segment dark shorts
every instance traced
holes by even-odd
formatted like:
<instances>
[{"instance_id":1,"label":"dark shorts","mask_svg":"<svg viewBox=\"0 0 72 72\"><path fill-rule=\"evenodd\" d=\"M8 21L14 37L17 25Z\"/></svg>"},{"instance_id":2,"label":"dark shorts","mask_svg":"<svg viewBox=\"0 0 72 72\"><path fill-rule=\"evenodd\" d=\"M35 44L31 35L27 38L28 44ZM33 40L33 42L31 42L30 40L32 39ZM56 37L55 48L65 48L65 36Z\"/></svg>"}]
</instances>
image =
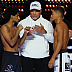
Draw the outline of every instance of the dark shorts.
<instances>
[{"instance_id":1,"label":"dark shorts","mask_svg":"<svg viewBox=\"0 0 72 72\"><path fill-rule=\"evenodd\" d=\"M2 60L2 72L21 72L21 61L19 56L19 52L12 52L4 51L3 57Z\"/></svg>"},{"instance_id":2,"label":"dark shorts","mask_svg":"<svg viewBox=\"0 0 72 72\"><path fill-rule=\"evenodd\" d=\"M4 50L0 50L0 62L2 59L2 57Z\"/></svg>"}]
</instances>

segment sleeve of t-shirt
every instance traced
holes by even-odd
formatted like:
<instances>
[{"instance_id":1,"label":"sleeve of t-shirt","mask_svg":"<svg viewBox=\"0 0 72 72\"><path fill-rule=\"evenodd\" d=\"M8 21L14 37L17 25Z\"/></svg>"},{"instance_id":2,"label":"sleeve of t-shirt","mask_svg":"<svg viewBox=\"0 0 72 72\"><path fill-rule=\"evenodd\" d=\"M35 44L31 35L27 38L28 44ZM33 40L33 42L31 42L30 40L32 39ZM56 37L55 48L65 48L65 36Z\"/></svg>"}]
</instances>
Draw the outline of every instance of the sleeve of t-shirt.
<instances>
[{"instance_id":1,"label":"sleeve of t-shirt","mask_svg":"<svg viewBox=\"0 0 72 72\"><path fill-rule=\"evenodd\" d=\"M21 39L24 34L24 28L20 31L19 35ZM23 21L20 21L17 26L17 27L21 24L23 27L22 22Z\"/></svg>"},{"instance_id":2,"label":"sleeve of t-shirt","mask_svg":"<svg viewBox=\"0 0 72 72\"><path fill-rule=\"evenodd\" d=\"M49 22L47 22L46 28L45 28L47 32L46 34L43 34L46 40L50 42L51 43L55 42L54 41L53 32L54 30L52 24Z\"/></svg>"}]
</instances>

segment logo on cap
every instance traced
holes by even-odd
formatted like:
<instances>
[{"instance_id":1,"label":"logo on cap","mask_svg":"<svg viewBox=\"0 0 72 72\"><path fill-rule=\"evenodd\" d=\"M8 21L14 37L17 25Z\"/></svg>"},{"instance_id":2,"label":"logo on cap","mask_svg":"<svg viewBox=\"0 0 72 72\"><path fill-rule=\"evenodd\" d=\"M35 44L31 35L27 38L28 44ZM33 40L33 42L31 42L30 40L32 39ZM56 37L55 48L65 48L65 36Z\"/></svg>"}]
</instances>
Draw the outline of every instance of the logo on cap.
<instances>
[{"instance_id":1,"label":"logo on cap","mask_svg":"<svg viewBox=\"0 0 72 72\"><path fill-rule=\"evenodd\" d=\"M32 4L32 6L37 6L38 8L37 4Z\"/></svg>"}]
</instances>

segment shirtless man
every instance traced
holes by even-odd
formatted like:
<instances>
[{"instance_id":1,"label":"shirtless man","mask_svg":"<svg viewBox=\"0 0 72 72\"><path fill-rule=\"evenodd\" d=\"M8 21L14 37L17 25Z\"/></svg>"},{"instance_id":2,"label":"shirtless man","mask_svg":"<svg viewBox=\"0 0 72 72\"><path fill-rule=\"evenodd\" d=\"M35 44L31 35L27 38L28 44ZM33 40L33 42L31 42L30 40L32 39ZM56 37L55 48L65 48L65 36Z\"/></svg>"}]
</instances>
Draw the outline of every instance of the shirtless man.
<instances>
[{"instance_id":1,"label":"shirtless man","mask_svg":"<svg viewBox=\"0 0 72 72\"><path fill-rule=\"evenodd\" d=\"M52 21L55 21L56 22L56 26L54 31L54 43L53 43L53 49L54 49L54 52L48 64L49 68L53 68L54 67L54 72L65 72L66 71L66 72L70 72L70 60L68 56L68 52L67 52L67 45L69 40L69 31L67 25L63 22L63 18L62 19L64 12L63 8L60 7L56 7L52 10L52 15L51 15ZM62 57L61 57L62 56ZM60 61L60 62L59 61ZM54 64L55 63L55 64ZM60 69L61 69L61 70ZM60 71L59 70L60 70Z\"/></svg>"},{"instance_id":2,"label":"shirtless man","mask_svg":"<svg viewBox=\"0 0 72 72\"><path fill-rule=\"evenodd\" d=\"M19 58L18 54L19 56L18 51L18 45L21 46L25 39L28 32L28 31L25 30L24 35L25 36L21 37L23 38L18 40L19 34L21 29L22 31L23 27L20 25L19 24L18 28L14 27L14 24L19 22L20 19L19 14L19 10L17 8L13 7L8 7L10 8L7 8L3 15L6 21L7 21L6 24L2 25L1 28L1 38L4 46L4 50L5 50L3 55L2 64L2 72L10 72L8 71L13 72L11 71L16 72L21 72L20 56Z\"/></svg>"}]
</instances>

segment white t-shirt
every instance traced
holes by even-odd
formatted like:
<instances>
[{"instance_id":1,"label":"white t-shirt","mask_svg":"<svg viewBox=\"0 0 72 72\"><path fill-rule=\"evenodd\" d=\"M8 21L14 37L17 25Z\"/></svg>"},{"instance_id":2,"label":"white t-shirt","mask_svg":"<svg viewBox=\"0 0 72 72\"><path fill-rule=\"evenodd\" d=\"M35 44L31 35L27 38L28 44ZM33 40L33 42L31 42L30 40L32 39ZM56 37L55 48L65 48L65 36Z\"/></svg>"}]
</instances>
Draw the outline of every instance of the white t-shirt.
<instances>
[{"instance_id":1,"label":"white t-shirt","mask_svg":"<svg viewBox=\"0 0 72 72\"><path fill-rule=\"evenodd\" d=\"M20 24L25 28L27 26L32 27L36 25L40 25L40 22L44 27L44 28L47 32L47 34L39 34L41 35L34 34L34 36L27 36L23 44L20 48L22 52L21 53L23 56L31 58L42 58L50 56L49 55L49 43L48 42L54 43L53 42L54 39L53 34L53 27L51 23L47 20L42 17L42 15L40 15L40 18L38 20L34 21L30 16L29 14L29 16L19 22L18 25ZM19 35L20 35L20 39L22 37L24 33L24 29L22 29Z\"/></svg>"}]
</instances>

